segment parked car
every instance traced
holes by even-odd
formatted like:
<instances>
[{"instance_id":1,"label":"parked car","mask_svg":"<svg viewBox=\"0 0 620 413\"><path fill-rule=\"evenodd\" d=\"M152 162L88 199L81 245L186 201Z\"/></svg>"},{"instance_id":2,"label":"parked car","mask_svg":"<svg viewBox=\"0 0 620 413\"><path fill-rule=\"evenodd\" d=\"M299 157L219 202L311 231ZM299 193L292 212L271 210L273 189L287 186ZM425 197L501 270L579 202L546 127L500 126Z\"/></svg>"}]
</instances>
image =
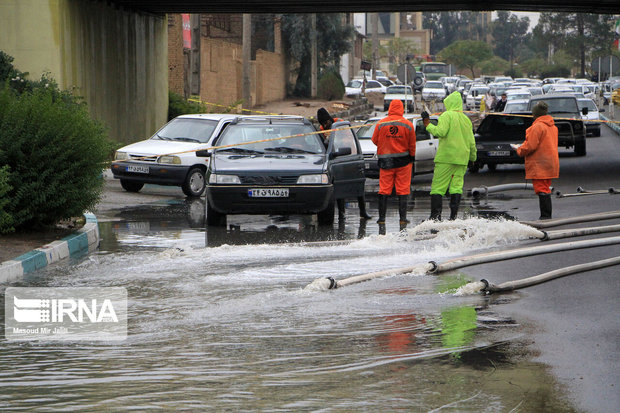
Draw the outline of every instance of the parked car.
<instances>
[{"instance_id":1,"label":"parked car","mask_svg":"<svg viewBox=\"0 0 620 413\"><path fill-rule=\"evenodd\" d=\"M412 116L404 116L414 125L416 134L416 154L412 172L412 176L427 173L432 173L434 169L434 159L438 143L437 139L426 130L419 114ZM373 117L366 121L357 131L357 136L361 145L365 163L364 171L367 178L379 178L378 158L376 153L377 147L371 140L377 122L381 120L381 117ZM432 123L436 125L438 117L434 115L430 117Z\"/></svg>"},{"instance_id":2,"label":"parked car","mask_svg":"<svg viewBox=\"0 0 620 413\"><path fill-rule=\"evenodd\" d=\"M599 110L595 102L591 99L584 98L586 99L577 99L580 111L584 108L588 108L587 114L581 116L585 122L586 132L588 136L600 137L601 133L599 120L600 119L599 114L600 111L604 111L604 109Z\"/></svg>"},{"instance_id":3,"label":"parked car","mask_svg":"<svg viewBox=\"0 0 620 413\"><path fill-rule=\"evenodd\" d=\"M489 90L489 87L480 85L475 85L470 88L467 96L465 105L467 110L479 110L480 108L481 101Z\"/></svg>"},{"instance_id":4,"label":"parked car","mask_svg":"<svg viewBox=\"0 0 620 413\"><path fill-rule=\"evenodd\" d=\"M208 225L225 225L228 214L317 214L320 224L333 224L335 199L355 198L364 194L364 161L359 141L347 122L335 122L331 128L347 127L343 129L332 131L326 148L322 139L308 120L300 117L286 116L243 116L231 123L216 141L216 145L226 147L204 154L211 158L207 172L208 179L206 213ZM304 136L291 137L300 134Z\"/></svg>"},{"instance_id":5,"label":"parked car","mask_svg":"<svg viewBox=\"0 0 620 413\"><path fill-rule=\"evenodd\" d=\"M511 100L507 101L503 111L503 113L523 113L527 112L528 105L529 103L529 99L524 99L526 100Z\"/></svg>"},{"instance_id":6,"label":"parked car","mask_svg":"<svg viewBox=\"0 0 620 413\"><path fill-rule=\"evenodd\" d=\"M413 89L409 86L401 85L396 86L392 86L387 88L386 93L384 97L384 111L388 110L391 102L394 100L401 100L404 106L410 113L414 111L415 106L415 102Z\"/></svg>"},{"instance_id":7,"label":"parked car","mask_svg":"<svg viewBox=\"0 0 620 413\"><path fill-rule=\"evenodd\" d=\"M420 71L417 71L412 83L415 91L421 91L423 88L426 82L426 77L424 73Z\"/></svg>"},{"instance_id":8,"label":"parked car","mask_svg":"<svg viewBox=\"0 0 620 413\"><path fill-rule=\"evenodd\" d=\"M363 79L352 79L345 87L345 95L348 97L352 97L361 95L362 91ZM376 80L368 80L367 78L366 83L365 93L374 92L386 93L386 87Z\"/></svg>"},{"instance_id":9,"label":"parked car","mask_svg":"<svg viewBox=\"0 0 620 413\"><path fill-rule=\"evenodd\" d=\"M446 92L443 83L440 81L427 81L422 91L422 101L428 101L435 100L442 101L446 96Z\"/></svg>"},{"instance_id":10,"label":"parked car","mask_svg":"<svg viewBox=\"0 0 620 413\"><path fill-rule=\"evenodd\" d=\"M180 186L187 197L199 197L205 190L205 174L208 164L208 159L196 156L196 151L210 146L214 140L237 115L223 114L196 114L194 115L184 115L174 118L160 129L149 139L131 144L118 149L115 154L115 159L111 166L111 170L115 178L120 180L122 188L130 192L139 192L146 183L153 184L175 186Z\"/></svg>"},{"instance_id":11,"label":"parked car","mask_svg":"<svg viewBox=\"0 0 620 413\"><path fill-rule=\"evenodd\" d=\"M530 99L532 95L529 91L528 89L509 89L506 91L507 99L508 101L515 100L528 100Z\"/></svg>"}]
</instances>

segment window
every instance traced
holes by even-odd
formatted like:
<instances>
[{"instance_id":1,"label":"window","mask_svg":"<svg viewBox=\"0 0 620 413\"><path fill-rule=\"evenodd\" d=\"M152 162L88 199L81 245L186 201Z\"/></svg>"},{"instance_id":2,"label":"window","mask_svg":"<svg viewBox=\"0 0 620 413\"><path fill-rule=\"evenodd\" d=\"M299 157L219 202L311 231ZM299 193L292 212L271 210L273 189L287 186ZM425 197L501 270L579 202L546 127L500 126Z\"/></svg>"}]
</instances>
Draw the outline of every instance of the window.
<instances>
[{"instance_id":1,"label":"window","mask_svg":"<svg viewBox=\"0 0 620 413\"><path fill-rule=\"evenodd\" d=\"M351 154L358 154L358 150L352 130L348 129L343 129L339 130L337 129L332 132L333 136L333 147L334 151L344 148L351 148Z\"/></svg>"},{"instance_id":2,"label":"window","mask_svg":"<svg viewBox=\"0 0 620 413\"><path fill-rule=\"evenodd\" d=\"M418 119L415 125L416 141L422 141L431 139L431 134L427 131L422 119ZM433 125L437 125L438 124L438 120L436 119L432 119L430 120Z\"/></svg>"}]
</instances>

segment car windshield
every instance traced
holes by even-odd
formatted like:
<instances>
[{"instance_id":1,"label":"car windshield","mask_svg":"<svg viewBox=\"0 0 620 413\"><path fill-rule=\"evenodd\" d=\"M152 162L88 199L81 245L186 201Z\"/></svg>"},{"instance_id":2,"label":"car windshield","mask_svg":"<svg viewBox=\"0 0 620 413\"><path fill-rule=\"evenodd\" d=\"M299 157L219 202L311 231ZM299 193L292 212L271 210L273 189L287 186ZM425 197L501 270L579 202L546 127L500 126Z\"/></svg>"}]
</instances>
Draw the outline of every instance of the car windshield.
<instances>
[{"instance_id":1,"label":"car windshield","mask_svg":"<svg viewBox=\"0 0 620 413\"><path fill-rule=\"evenodd\" d=\"M512 113L527 112L528 102L510 102L505 105L504 113Z\"/></svg>"},{"instance_id":2,"label":"car windshield","mask_svg":"<svg viewBox=\"0 0 620 413\"><path fill-rule=\"evenodd\" d=\"M443 89L444 85L440 82L427 82L425 86L423 87L427 88L438 89Z\"/></svg>"},{"instance_id":3,"label":"car windshield","mask_svg":"<svg viewBox=\"0 0 620 413\"><path fill-rule=\"evenodd\" d=\"M516 94L517 93L513 94L508 94L507 96L507 100L518 100L529 99L531 96L531 94L527 93L522 93Z\"/></svg>"},{"instance_id":4,"label":"car windshield","mask_svg":"<svg viewBox=\"0 0 620 413\"><path fill-rule=\"evenodd\" d=\"M412 90L411 87L407 86L393 86L388 88L386 93L389 94L412 94Z\"/></svg>"},{"instance_id":5,"label":"car windshield","mask_svg":"<svg viewBox=\"0 0 620 413\"><path fill-rule=\"evenodd\" d=\"M537 102L543 101L547 103L548 107L548 113L575 113L579 112L578 105L577 107L576 99L564 98L550 98L544 99L534 100L530 101L530 108L534 106Z\"/></svg>"},{"instance_id":6,"label":"car windshield","mask_svg":"<svg viewBox=\"0 0 620 413\"><path fill-rule=\"evenodd\" d=\"M362 81L356 80L352 80L345 86L347 87L358 88L362 86Z\"/></svg>"},{"instance_id":7,"label":"car windshield","mask_svg":"<svg viewBox=\"0 0 620 413\"><path fill-rule=\"evenodd\" d=\"M422 71L425 73L446 73L446 65L444 64L427 64L422 67Z\"/></svg>"},{"instance_id":8,"label":"car windshield","mask_svg":"<svg viewBox=\"0 0 620 413\"><path fill-rule=\"evenodd\" d=\"M151 139L171 140L193 142L204 143L208 143L212 136L214 131L219 121L206 119L180 118L175 118L158 131Z\"/></svg>"},{"instance_id":9,"label":"car windshield","mask_svg":"<svg viewBox=\"0 0 620 413\"><path fill-rule=\"evenodd\" d=\"M376 123L380 120L378 119L376 120L369 121L360 127L357 132L358 139L371 139L375 129Z\"/></svg>"},{"instance_id":10,"label":"car windshield","mask_svg":"<svg viewBox=\"0 0 620 413\"><path fill-rule=\"evenodd\" d=\"M291 124L258 124L241 123L228 126L217 143L217 146L227 146L226 148L218 149L218 152L224 151L228 152L245 153L306 153L319 154L325 152L325 148L318 134L312 134L315 130L311 125ZM298 137L291 137L300 134L307 134L309 135ZM265 140L264 142L255 142Z\"/></svg>"}]
</instances>

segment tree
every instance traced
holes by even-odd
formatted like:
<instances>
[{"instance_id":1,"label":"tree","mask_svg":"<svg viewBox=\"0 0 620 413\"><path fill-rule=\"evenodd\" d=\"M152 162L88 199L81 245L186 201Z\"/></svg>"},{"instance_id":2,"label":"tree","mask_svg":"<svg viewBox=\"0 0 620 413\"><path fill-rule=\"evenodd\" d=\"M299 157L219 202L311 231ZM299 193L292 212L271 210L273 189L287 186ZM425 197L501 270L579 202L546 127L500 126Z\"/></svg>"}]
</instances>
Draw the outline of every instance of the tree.
<instances>
[{"instance_id":1,"label":"tree","mask_svg":"<svg viewBox=\"0 0 620 413\"><path fill-rule=\"evenodd\" d=\"M285 43L287 56L296 62L298 66L298 74L293 94L297 96L310 96L310 83L311 55L310 50L311 34L310 14L284 14L282 18L283 39ZM318 61L319 70L332 66L339 67L340 57L351 50L355 36L355 27L342 23L342 14L328 13L326 14L317 14L317 43L319 52Z\"/></svg>"},{"instance_id":2,"label":"tree","mask_svg":"<svg viewBox=\"0 0 620 413\"><path fill-rule=\"evenodd\" d=\"M465 40L478 37L482 32L483 35L483 30L476 22L477 13L465 11L467 12L423 12L423 28L432 30L433 35L430 46L430 50L431 54L436 54L441 50L458 40Z\"/></svg>"},{"instance_id":3,"label":"tree","mask_svg":"<svg viewBox=\"0 0 620 413\"><path fill-rule=\"evenodd\" d=\"M509 62L497 56L493 56L493 57L480 63L479 66L483 74L494 75L506 72L510 66Z\"/></svg>"},{"instance_id":4,"label":"tree","mask_svg":"<svg viewBox=\"0 0 620 413\"><path fill-rule=\"evenodd\" d=\"M526 34L529 27L529 17L524 17L520 18L513 14L507 11L497 11L497 18L492 25L492 34L495 41L495 54L510 62L511 68L514 61L515 54L518 49L524 42L526 38Z\"/></svg>"},{"instance_id":5,"label":"tree","mask_svg":"<svg viewBox=\"0 0 620 413\"><path fill-rule=\"evenodd\" d=\"M404 39L400 38L392 38L388 43L384 50L390 60L392 66L390 69L392 73L396 73L397 69L401 64L405 63L408 55L414 55L417 51L414 43L409 40Z\"/></svg>"},{"instance_id":6,"label":"tree","mask_svg":"<svg viewBox=\"0 0 620 413\"><path fill-rule=\"evenodd\" d=\"M453 43L442 50L439 54L440 58L445 62L454 64L459 68L466 68L470 70L473 78L476 78L475 69L481 62L491 58L493 54L490 46L484 42L480 41L466 40L462 40Z\"/></svg>"}]
</instances>

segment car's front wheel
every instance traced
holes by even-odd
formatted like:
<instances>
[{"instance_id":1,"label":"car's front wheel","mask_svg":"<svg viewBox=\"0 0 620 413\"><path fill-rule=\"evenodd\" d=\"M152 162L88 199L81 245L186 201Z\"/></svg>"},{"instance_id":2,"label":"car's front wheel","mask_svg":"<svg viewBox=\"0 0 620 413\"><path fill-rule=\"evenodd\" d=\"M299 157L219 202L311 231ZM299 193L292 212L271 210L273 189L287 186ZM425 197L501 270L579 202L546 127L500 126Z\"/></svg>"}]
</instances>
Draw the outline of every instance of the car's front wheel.
<instances>
[{"instance_id":1,"label":"car's front wheel","mask_svg":"<svg viewBox=\"0 0 620 413\"><path fill-rule=\"evenodd\" d=\"M143 188L144 184L145 183L125 180L121 179L120 181L121 187L125 190L129 192L138 192Z\"/></svg>"},{"instance_id":2,"label":"car's front wheel","mask_svg":"<svg viewBox=\"0 0 620 413\"><path fill-rule=\"evenodd\" d=\"M209 201L207 199L206 206L206 220L208 226L226 226L226 214L221 213L212 208Z\"/></svg>"},{"instance_id":3,"label":"car's front wheel","mask_svg":"<svg viewBox=\"0 0 620 413\"><path fill-rule=\"evenodd\" d=\"M182 186L182 190L185 195L189 197L197 197L201 196L204 191L206 186L205 175L204 170L199 167L194 167L189 170L186 179Z\"/></svg>"}]
</instances>

